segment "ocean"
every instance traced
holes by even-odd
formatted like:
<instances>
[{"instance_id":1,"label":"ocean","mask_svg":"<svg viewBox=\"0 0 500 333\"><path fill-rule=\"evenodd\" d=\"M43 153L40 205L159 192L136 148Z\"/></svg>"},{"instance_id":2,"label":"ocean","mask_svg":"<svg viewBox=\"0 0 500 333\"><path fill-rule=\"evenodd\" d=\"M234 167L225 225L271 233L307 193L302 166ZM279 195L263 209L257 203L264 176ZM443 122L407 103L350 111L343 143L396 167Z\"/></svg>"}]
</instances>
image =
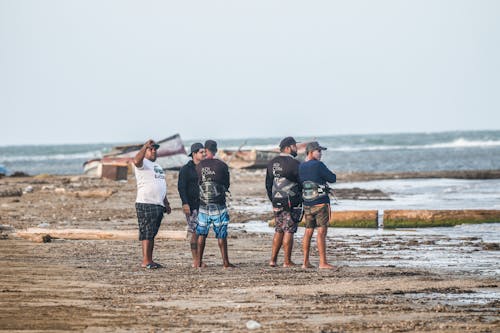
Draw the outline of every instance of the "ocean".
<instances>
[{"instance_id":1,"label":"ocean","mask_svg":"<svg viewBox=\"0 0 500 333\"><path fill-rule=\"evenodd\" d=\"M323 155L323 162L330 168L338 172L389 172L453 170L469 170L500 169L500 131L455 131L456 132L347 135L312 137L295 137L299 141L319 140L320 144L328 148ZM65 175L82 174L83 164L86 160L102 157L113 146L131 143L116 142L116 143L55 145L36 145L0 146L0 163L11 173L19 171L34 175L43 173ZM227 139L217 140L220 148L245 149L251 148L268 149L277 147L281 138L271 137L269 138ZM194 140L184 140L185 146L187 150Z\"/></svg>"}]
</instances>

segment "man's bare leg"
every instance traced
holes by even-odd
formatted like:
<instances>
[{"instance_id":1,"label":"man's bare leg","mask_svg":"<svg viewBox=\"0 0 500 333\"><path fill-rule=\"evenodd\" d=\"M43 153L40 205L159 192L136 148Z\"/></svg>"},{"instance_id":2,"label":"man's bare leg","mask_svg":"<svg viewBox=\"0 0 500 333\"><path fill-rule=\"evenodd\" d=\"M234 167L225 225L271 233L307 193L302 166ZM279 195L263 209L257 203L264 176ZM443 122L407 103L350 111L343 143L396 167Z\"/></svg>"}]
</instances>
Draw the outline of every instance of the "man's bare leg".
<instances>
[{"instance_id":1,"label":"man's bare leg","mask_svg":"<svg viewBox=\"0 0 500 333\"><path fill-rule=\"evenodd\" d=\"M220 249L223 262L223 267L226 268L231 268L235 267L234 265L229 262L227 246L227 238L220 238L222 239L218 239L218 244Z\"/></svg>"},{"instance_id":2,"label":"man's bare leg","mask_svg":"<svg viewBox=\"0 0 500 333\"><path fill-rule=\"evenodd\" d=\"M192 267L198 267L196 266L197 258L197 250L198 246L197 241L198 243L198 237L196 233L197 232L192 232L191 235L190 244L192 255L193 260Z\"/></svg>"},{"instance_id":3,"label":"man's bare leg","mask_svg":"<svg viewBox=\"0 0 500 333\"><path fill-rule=\"evenodd\" d=\"M317 243L320 260L319 267L321 269L332 269L335 267L329 264L328 263L326 257L326 244L327 226L323 227L318 227L317 239Z\"/></svg>"},{"instance_id":4,"label":"man's bare leg","mask_svg":"<svg viewBox=\"0 0 500 333\"><path fill-rule=\"evenodd\" d=\"M196 235L198 236L197 247L197 253L196 260L194 264L195 267L203 267L203 262L202 260L205 246L206 236L207 235Z\"/></svg>"},{"instance_id":5,"label":"man's bare leg","mask_svg":"<svg viewBox=\"0 0 500 333\"><path fill-rule=\"evenodd\" d=\"M143 240L141 241L142 245L142 253L143 257L141 266L145 268L148 264L152 264L153 262L152 258L153 254L154 240Z\"/></svg>"},{"instance_id":6,"label":"man's bare leg","mask_svg":"<svg viewBox=\"0 0 500 333\"><path fill-rule=\"evenodd\" d=\"M271 259L269 263L269 266L274 267L276 266L277 259L280 249L282 245L284 234L283 232L275 232L273 240L272 248L272 252Z\"/></svg>"},{"instance_id":7,"label":"man's bare leg","mask_svg":"<svg viewBox=\"0 0 500 333\"><path fill-rule=\"evenodd\" d=\"M284 262L283 267L291 267L295 266L295 263L291 260L292 252L293 247L294 237L293 233L287 232L285 232L284 235L283 245L284 251Z\"/></svg>"},{"instance_id":8,"label":"man's bare leg","mask_svg":"<svg viewBox=\"0 0 500 333\"><path fill-rule=\"evenodd\" d=\"M302 268L314 268L314 266L310 264L309 260L309 256L311 239L312 237L314 232L314 228L306 228L305 230L302 244L304 257L303 262Z\"/></svg>"}]
</instances>

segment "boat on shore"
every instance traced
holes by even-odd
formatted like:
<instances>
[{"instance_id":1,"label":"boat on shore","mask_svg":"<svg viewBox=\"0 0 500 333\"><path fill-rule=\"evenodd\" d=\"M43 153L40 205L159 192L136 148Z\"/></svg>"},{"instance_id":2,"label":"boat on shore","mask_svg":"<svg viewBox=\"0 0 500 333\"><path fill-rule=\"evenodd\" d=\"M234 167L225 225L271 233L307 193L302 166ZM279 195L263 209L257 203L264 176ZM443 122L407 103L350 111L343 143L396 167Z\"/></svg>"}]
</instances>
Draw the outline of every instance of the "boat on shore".
<instances>
[{"instance_id":1,"label":"boat on shore","mask_svg":"<svg viewBox=\"0 0 500 333\"><path fill-rule=\"evenodd\" d=\"M218 152L218 157L226 163L230 168L241 169L255 169L266 168L268 163L274 158L280 155L280 151L278 148L266 150L262 149L242 149L243 145L238 149L233 150L229 149L220 149ZM298 159L303 160L305 157L305 150L308 142L302 142L297 144Z\"/></svg>"},{"instance_id":2,"label":"boat on shore","mask_svg":"<svg viewBox=\"0 0 500 333\"><path fill-rule=\"evenodd\" d=\"M121 166L126 166L128 167L137 153L142 148L143 143L136 144L113 147L111 151L103 156L101 159L93 159L85 162L83 166L84 168L84 174L95 177L102 177L102 170L104 165ZM157 158L156 162L164 169L170 169L172 170L179 169L188 162L189 158L187 155L183 142L179 134L176 134L157 142L160 146L157 152Z\"/></svg>"}]
</instances>

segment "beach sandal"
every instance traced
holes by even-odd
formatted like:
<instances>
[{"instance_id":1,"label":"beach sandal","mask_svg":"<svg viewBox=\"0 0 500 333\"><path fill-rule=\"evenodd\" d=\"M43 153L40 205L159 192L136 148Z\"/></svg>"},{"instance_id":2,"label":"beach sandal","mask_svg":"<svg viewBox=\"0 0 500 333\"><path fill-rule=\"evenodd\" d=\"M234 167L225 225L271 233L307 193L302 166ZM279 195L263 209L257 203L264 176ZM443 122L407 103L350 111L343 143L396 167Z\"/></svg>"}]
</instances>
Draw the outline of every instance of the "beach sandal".
<instances>
[{"instance_id":1,"label":"beach sandal","mask_svg":"<svg viewBox=\"0 0 500 333\"><path fill-rule=\"evenodd\" d=\"M162 268L163 266L159 264L155 263L151 263L144 266L143 267L143 268L148 269L155 269Z\"/></svg>"}]
</instances>

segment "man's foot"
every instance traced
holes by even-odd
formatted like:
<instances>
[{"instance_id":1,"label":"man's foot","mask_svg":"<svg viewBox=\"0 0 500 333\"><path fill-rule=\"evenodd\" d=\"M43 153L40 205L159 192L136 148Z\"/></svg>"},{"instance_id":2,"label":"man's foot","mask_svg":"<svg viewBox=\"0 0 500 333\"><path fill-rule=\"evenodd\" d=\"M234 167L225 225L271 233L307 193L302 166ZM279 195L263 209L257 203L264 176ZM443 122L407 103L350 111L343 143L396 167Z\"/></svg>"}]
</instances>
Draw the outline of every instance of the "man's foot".
<instances>
[{"instance_id":1,"label":"man's foot","mask_svg":"<svg viewBox=\"0 0 500 333\"><path fill-rule=\"evenodd\" d=\"M328 269L335 270L338 269L334 266L329 264L320 264L319 267L319 269Z\"/></svg>"},{"instance_id":2,"label":"man's foot","mask_svg":"<svg viewBox=\"0 0 500 333\"><path fill-rule=\"evenodd\" d=\"M269 264L270 267L276 267L276 262L274 261L270 261Z\"/></svg>"},{"instance_id":3,"label":"man's foot","mask_svg":"<svg viewBox=\"0 0 500 333\"><path fill-rule=\"evenodd\" d=\"M291 261L287 263L285 263L284 262L283 267L287 268L291 267L295 267L297 265L293 262Z\"/></svg>"},{"instance_id":4,"label":"man's foot","mask_svg":"<svg viewBox=\"0 0 500 333\"><path fill-rule=\"evenodd\" d=\"M226 266L226 264L222 267L225 269L237 268L236 267L236 266L230 263L228 264Z\"/></svg>"},{"instance_id":5,"label":"man's foot","mask_svg":"<svg viewBox=\"0 0 500 333\"><path fill-rule=\"evenodd\" d=\"M195 264L194 262L192 265L193 268L204 268L208 266L204 263L201 264L201 266L197 266L196 262Z\"/></svg>"},{"instance_id":6,"label":"man's foot","mask_svg":"<svg viewBox=\"0 0 500 333\"><path fill-rule=\"evenodd\" d=\"M315 266L309 263L307 264L303 264L302 267L304 269L308 269L315 268Z\"/></svg>"},{"instance_id":7,"label":"man's foot","mask_svg":"<svg viewBox=\"0 0 500 333\"><path fill-rule=\"evenodd\" d=\"M147 269L156 269L164 267L160 264L153 262L150 263L143 265L142 263L141 267Z\"/></svg>"}]
</instances>

